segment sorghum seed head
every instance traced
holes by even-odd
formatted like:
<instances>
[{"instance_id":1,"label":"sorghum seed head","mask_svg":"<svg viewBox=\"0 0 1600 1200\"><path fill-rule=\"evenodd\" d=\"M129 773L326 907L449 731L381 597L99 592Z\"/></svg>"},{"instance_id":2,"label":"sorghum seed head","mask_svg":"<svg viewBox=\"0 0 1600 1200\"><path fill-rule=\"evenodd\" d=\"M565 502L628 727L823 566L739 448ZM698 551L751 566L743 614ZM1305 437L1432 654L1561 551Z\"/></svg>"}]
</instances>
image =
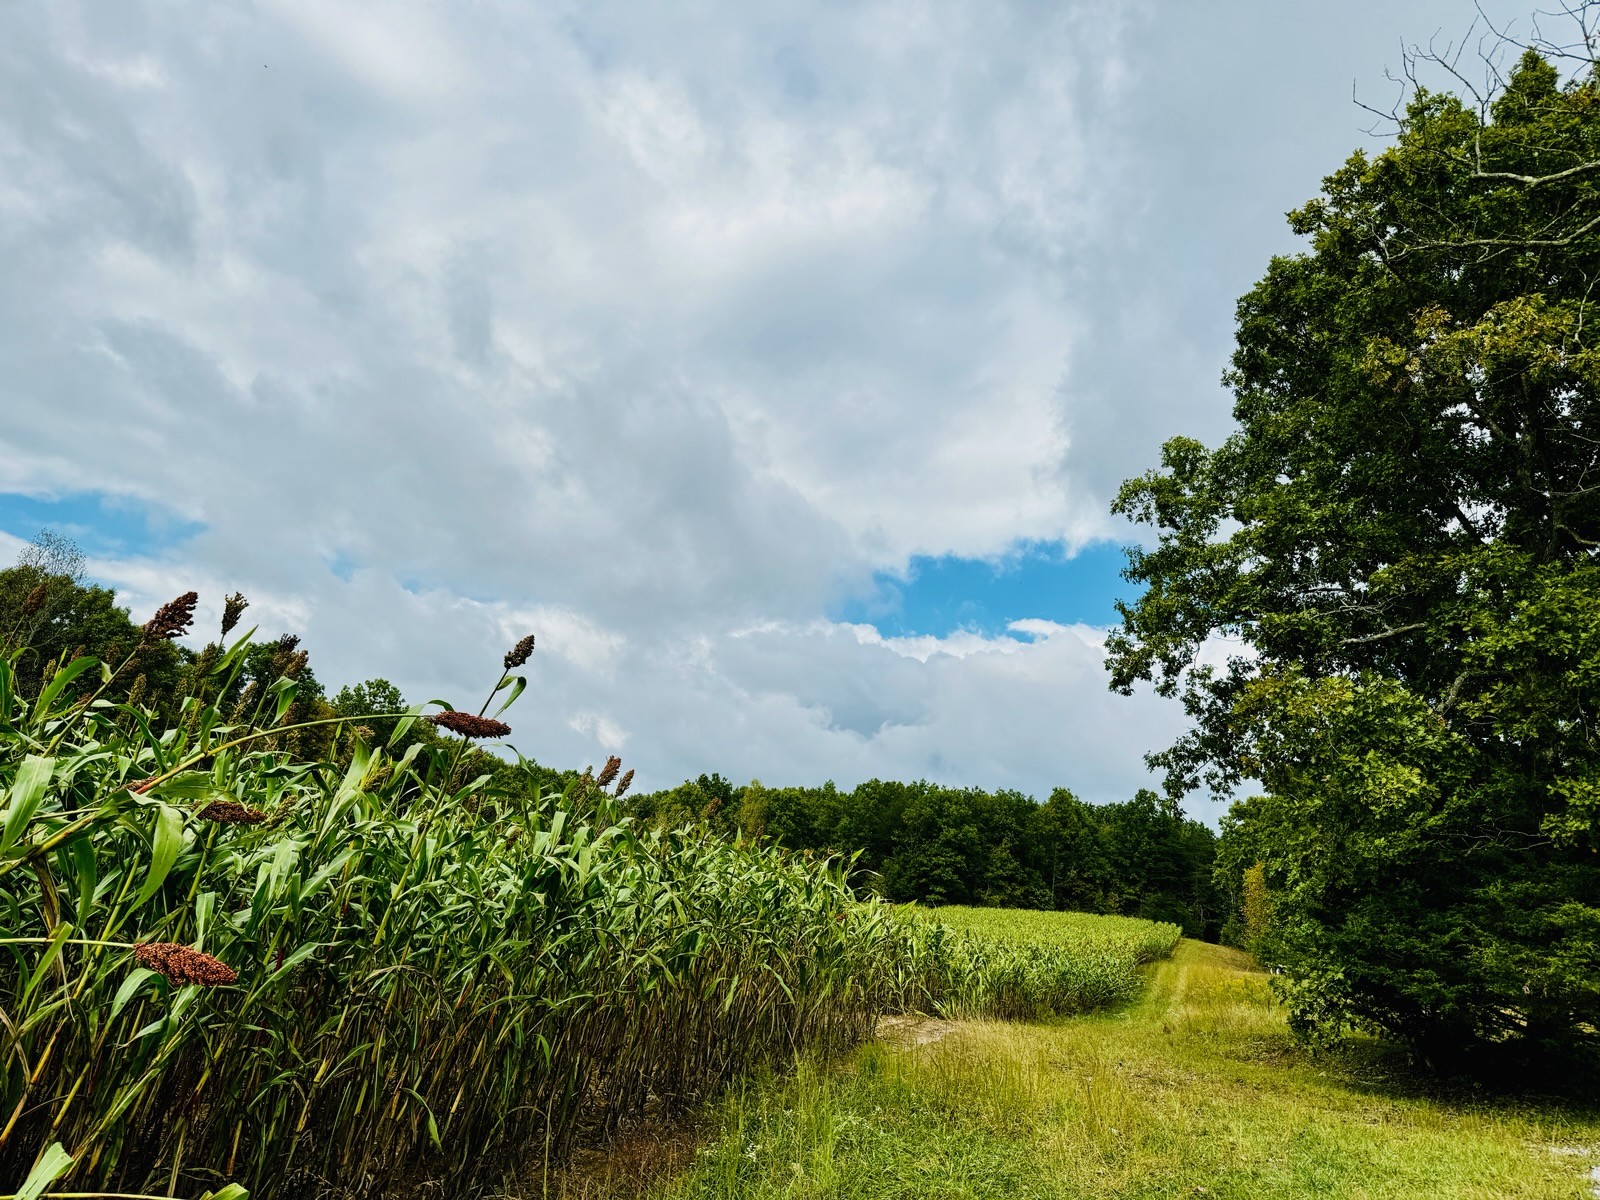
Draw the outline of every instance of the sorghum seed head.
<instances>
[{"instance_id":1,"label":"sorghum seed head","mask_svg":"<svg viewBox=\"0 0 1600 1200\"><path fill-rule=\"evenodd\" d=\"M615 779L621 767L621 758L616 756L609 756L604 766L595 781L598 787L605 788Z\"/></svg>"},{"instance_id":2,"label":"sorghum seed head","mask_svg":"<svg viewBox=\"0 0 1600 1200\"><path fill-rule=\"evenodd\" d=\"M248 600L239 591L225 597L221 628L221 635L225 638L231 630L237 626L244 611L249 605Z\"/></svg>"},{"instance_id":3,"label":"sorghum seed head","mask_svg":"<svg viewBox=\"0 0 1600 1200\"><path fill-rule=\"evenodd\" d=\"M210 802L196 813L199 818L230 825L237 824L254 825L266 820L266 813L246 806L236 801L222 800Z\"/></svg>"},{"instance_id":4,"label":"sorghum seed head","mask_svg":"<svg viewBox=\"0 0 1600 1200\"><path fill-rule=\"evenodd\" d=\"M144 625L142 633L144 641L152 641L172 639L182 636L193 622L198 596L196 592L189 591L160 607L149 621Z\"/></svg>"},{"instance_id":5,"label":"sorghum seed head","mask_svg":"<svg viewBox=\"0 0 1600 1200\"><path fill-rule=\"evenodd\" d=\"M155 783L158 777L152 776L127 784L128 790L136 794L145 794Z\"/></svg>"},{"instance_id":6,"label":"sorghum seed head","mask_svg":"<svg viewBox=\"0 0 1600 1200\"><path fill-rule=\"evenodd\" d=\"M634 776L634 769L629 769L618 782L614 795L619 798L626 793L631 785L632 780Z\"/></svg>"},{"instance_id":7,"label":"sorghum seed head","mask_svg":"<svg viewBox=\"0 0 1600 1200\"><path fill-rule=\"evenodd\" d=\"M530 634L519 641L504 657L504 666L507 671L523 665L528 661L535 647L535 636Z\"/></svg>"},{"instance_id":8,"label":"sorghum seed head","mask_svg":"<svg viewBox=\"0 0 1600 1200\"><path fill-rule=\"evenodd\" d=\"M24 600L21 613L25 616L31 616L39 611L48 595L48 584L41 582L32 589Z\"/></svg>"},{"instance_id":9,"label":"sorghum seed head","mask_svg":"<svg viewBox=\"0 0 1600 1200\"><path fill-rule=\"evenodd\" d=\"M300 640L297 635L285 634L274 643L274 651L271 661L271 669L274 675L294 677L296 660L301 658L297 651Z\"/></svg>"},{"instance_id":10,"label":"sorghum seed head","mask_svg":"<svg viewBox=\"0 0 1600 1200\"><path fill-rule=\"evenodd\" d=\"M425 718L437 727L444 728L468 738L499 738L511 733L511 728L500 721L454 710L448 710Z\"/></svg>"},{"instance_id":11,"label":"sorghum seed head","mask_svg":"<svg viewBox=\"0 0 1600 1200\"><path fill-rule=\"evenodd\" d=\"M175 985L224 986L237 982L237 973L213 956L176 943L139 943L134 948L135 959L144 967L162 975Z\"/></svg>"}]
</instances>

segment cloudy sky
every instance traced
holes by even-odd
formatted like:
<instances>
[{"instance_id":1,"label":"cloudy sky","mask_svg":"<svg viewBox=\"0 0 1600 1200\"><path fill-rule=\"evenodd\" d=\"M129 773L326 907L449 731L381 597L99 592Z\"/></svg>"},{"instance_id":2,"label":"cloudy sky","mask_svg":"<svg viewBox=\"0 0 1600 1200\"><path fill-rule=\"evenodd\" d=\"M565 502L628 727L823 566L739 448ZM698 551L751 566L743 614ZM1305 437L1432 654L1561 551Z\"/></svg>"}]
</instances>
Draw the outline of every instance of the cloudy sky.
<instances>
[{"instance_id":1,"label":"cloudy sky","mask_svg":"<svg viewBox=\"0 0 1600 1200\"><path fill-rule=\"evenodd\" d=\"M263 633L300 632L325 683L388 676L409 696L475 704L505 648L527 631L540 638L528 692L510 717L520 751L561 767L621 753L650 787L709 770L771 783L916 777L1114 801L1149 781L1141 757L1180 729L1180 715L1154 698L1111 696L1099 663L1128 529L1106 510L1119 480L1148 468L1168 435L1225 436L1232 303L1293 240L1282 221L1355 146L1382 144L1350 96L1388 105L1401 44L1464 31L1474 14L1466 0L1164 3L818 0L808 3L257 0L0 2L0 562L43 526L73 535L138 618L187 587L200 589L209 625L226 590L243 589Z\"/></svg>"}]
</instances>

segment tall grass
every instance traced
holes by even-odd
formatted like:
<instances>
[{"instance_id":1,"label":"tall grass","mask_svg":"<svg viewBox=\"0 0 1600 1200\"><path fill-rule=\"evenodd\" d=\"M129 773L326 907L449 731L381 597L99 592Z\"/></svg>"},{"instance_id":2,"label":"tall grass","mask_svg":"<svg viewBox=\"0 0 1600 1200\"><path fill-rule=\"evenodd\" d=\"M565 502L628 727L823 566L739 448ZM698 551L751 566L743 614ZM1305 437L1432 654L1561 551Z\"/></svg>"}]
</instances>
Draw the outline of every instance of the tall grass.
<instances>
[{"instance_id":1,"label":"tall grass","mask_svg":"<svg viewBox=\"0 0 1600 1200\"><path fill-rule=\"evenodd\" d=\"M1175 924L1133 918L1076 913L952 906L927 911L916 920L916 981L924 1006L945 1016L1031 1019L1079 1013L1133 998L1140 989L1139 965L1170 955L1182 935Z\"/></svg>"},{"instance_id":2,"label":"tall grass","mask_svg":"<svg viewBox=\"0 0 1600 1200\"><path fill-rule=\"evenodd\" d=\"M907 933L889 910L853 903L838 867L752 846L636 830L591 788L564 796L492 789L488 777L460 779L461 752L413 745L398 757L344 734L341 764L297 762L281 749L294 684L281 680L247 721L190 698L174 729L152 729L148 712L83 690L114 670L84 658L65 666L36 697L17 694L13 660L0 662L0 1194L43 1189L180 1194L244 1184L256 1198L399 1193L474 1196L516 1165L559 1158L580 1129L612 1126L650 1102L692 1103L759 1062L861 1039L878 1009L908 994ZM135 959L135 943L174 943L213 957L238 974L232 986L180 985ZM238 673L244 641L212 658L219 685ZM522 690L508 673L496 689Z\"/></svg>"}]
</instances>

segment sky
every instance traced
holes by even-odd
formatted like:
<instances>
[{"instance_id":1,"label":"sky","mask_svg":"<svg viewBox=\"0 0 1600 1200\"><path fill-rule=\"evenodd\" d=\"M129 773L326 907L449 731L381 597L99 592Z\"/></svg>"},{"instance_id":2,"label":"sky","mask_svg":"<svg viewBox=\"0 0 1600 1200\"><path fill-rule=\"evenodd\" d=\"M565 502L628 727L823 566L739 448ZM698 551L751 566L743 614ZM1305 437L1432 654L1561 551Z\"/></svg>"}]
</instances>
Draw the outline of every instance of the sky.
<instances>
[{"instance_id":1,"label":"sky","mask_svg":"<svg viewBox=\"0 0 1600 1200\"><path fill-rule=\"evenodd\" d=\"M1203 3L813 0L809 3L263 0L0 0L0 564L46 526L73 537L139 621L179 591L200 591L202 644L228 591L243 590L262 635L297 632L325 684L388 677L410 698L476 706L509 646L529 631L539 639L510 743L547 765L580 766L619 753L649 788L709 771L774 784L902 778L1116 801L1156 782L1142 761L1184 728L1171 701L1109 693L1102 663L1126 543L1144 537L1108 511L1119 482L1154 466L1166 437L1225 438L1233 307L1275 255L1298 250L1284 220L1353 149L1385 144L1356 99L1388 107L1403 44L1460 37L1475 17L1469 2ZM1196 795L1189 811L1214 821L1218 803Z\"/></svg>"}]
</instances>

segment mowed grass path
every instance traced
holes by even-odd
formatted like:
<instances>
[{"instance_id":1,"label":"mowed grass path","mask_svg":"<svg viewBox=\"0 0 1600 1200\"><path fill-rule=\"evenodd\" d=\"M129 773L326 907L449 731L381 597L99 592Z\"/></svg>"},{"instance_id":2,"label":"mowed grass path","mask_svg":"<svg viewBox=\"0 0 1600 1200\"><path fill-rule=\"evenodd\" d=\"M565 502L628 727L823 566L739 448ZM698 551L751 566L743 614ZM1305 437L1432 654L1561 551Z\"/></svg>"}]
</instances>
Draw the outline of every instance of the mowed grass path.
<instances>
[{"instance_id":1,"label":"mowed grass path","mask_svg":"<svg viewBox=\"0 0 1600 1200\"><path fill-rule=\"evenodd\" d=\"M726 1099L710 1119L708 1139L687 1167L650 1187L592 1177L571 1184L569 1195L647 1195L656 1200L811 1198L896 1200L1195 1197L1259 1200L1341 1197L1406 1200L1521 1198L1591 1199L1589 1167L1600 1162L1600 1115L1560 1104L1435 1094L1397 1084L1396 1063L1374 1044L1358 1044L1335 1058L1313 1059L1293 1047L1264 977L1241 953L1185 940L1171 959L1151 966L1142 998L1113 1013L1034 1024L958 1022L939 1041L923 1045L873 1044L832 1066L805 1066L787 1077L755 1082Z\"/></svg>"}]
</instances>

